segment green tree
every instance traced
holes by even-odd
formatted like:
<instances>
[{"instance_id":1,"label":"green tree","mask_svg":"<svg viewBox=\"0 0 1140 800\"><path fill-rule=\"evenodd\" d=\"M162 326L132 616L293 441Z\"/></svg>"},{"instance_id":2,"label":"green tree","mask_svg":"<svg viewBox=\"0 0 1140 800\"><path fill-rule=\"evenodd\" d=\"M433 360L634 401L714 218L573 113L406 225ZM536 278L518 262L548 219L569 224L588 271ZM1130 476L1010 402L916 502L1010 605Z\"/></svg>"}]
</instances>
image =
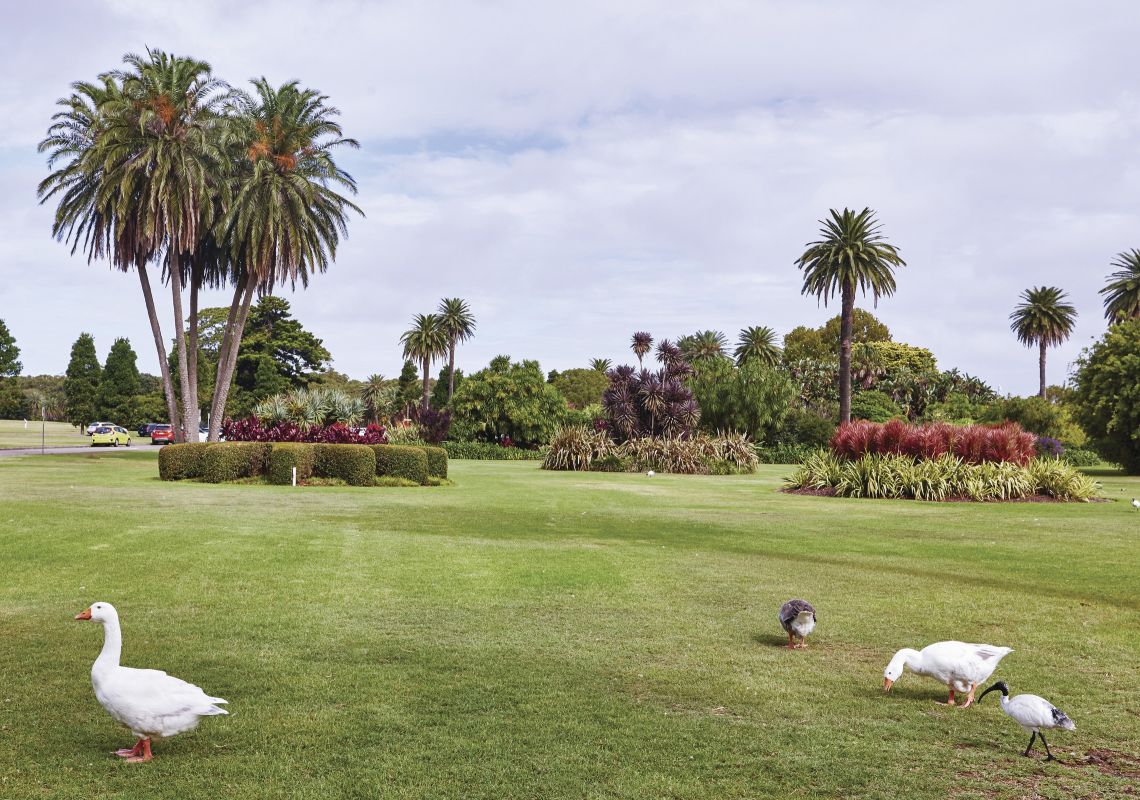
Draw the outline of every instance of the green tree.
<instances>
[{"instance_id":1,"label":"green tree","mask_svg":"<svg viewBox=\"0 0 1140 800\"><path fill-rule=\"evenodd\" d=\"M1105 459L1122 464L1131 474L1140 473L1140 319L1130 319L1111 326L1102 339L1085 350L1078 362L1074 380L1075 393L1073 406L1076 420L1088 435L1091 444Z\"/></svg>"},{"instance_id":2,"label":"green tree","mask_svg":"<svg viewBox=\"0 0 1140 800\"><path fill-rule=\"evenodd\" d=\"M566 400L553 385L547 383L538 362L530 360L512 363L508 356L498 356L485 368L465 378L453 398L451 406L452 418L451 439L473 438L488 441L496 441L503 435L509 436L518 446L529 447L547 443L566 414Z\"/></svg>"},{"instance_id":3,"label":"green tree","mask_svg":"<svg viewBox=\"0 0 1140 800\"><path fill-rule=\"evenodd\" d=\"M234 381L236 386L256 400L263 399L262 390L275 394L287 388L304 388L316 380L332 357L321 341L292 316L290 304L283 298L266 295L251 309L238 351ZM270 378L270 371L275 371L280 380Z\"/></svg>"},{"instance_id":4,"label":"green tree","mask_svg":"<svg viewBox=\"0 0 1140 800\"><path fill-rule=\"evenodd\" d=\"M448 338L448 360L447 401L449 402L455 392L455 357L457 345L462 342L469 340L474 334L476 321L466 301L460 298L446 298L440 301L438 313L441 325Z\"/></svg>"},{"instance_id":5,"label":"green tree","mask_svg":"<svg viewBox=\"0 0 1140 800\"><path fill-rule=\"evenodd\" d=\"M417 359L420 363L423 377L421 409L426 410L430 407L429 392L429 379L432 360L447 354L449 341L447 333L441 324L440 317L435 314L416 314L413 318L412 327L402 334L400 340L403 347L403 356L408 359Z\"/></svg>"},{"instance_id":6,"label":"green tree","mask_svg":"<svg viewBox=\"0 0 1140 800\"><path fill-rule=\"evenodd\" d=\"M772 328L765 326L751 326L740 331L736 348L734 354L738 366L742 366L749 361L756 360L768 366L774 366L780 362L781 350L777 342L777 335Z\"/></svg>"},{"instance_id":7,"label":"green tree","mask_svg":"<svg viewBox=\"0 0 1140 800\"><path fill-rule=\"evenodd\" d=\"M376 373L368 376L365 381L361 393L361 398L365 404L367 416L370 422L379 423L382 417L389 413L395 397L395 388L392 381L387 380L382 374Z\"/></svg>"},{"instance_id":8,"label":"green tree","mask_svg":"<svg viewBox=\"0 0 1140 800\"><path fill-rule=\"evenodd\" d=\"M872 390L854 392L852 403L852 419L868 420L874 422L885 422L897 417L905 416L904 410L889 396L881 391Z\"/></svg>"},{"instance_id":9,"label":"green tree","mask_svg":"<svg viewBox=\"0 0 1140 800\"><path fill-rule=\"evenodd\" d=\"M16 380L21 371L22 366L18 359L20 351L15 340L3 320L0 320L0 418L14 418L23 417L26 412L26 402Z\"/></svg>"},{"instance_id":10,"label":"green tree","mask_svg":"<svg viewBox=\"0 0 1140 800\"><path fill-rule=\"evenodd\" d=\"M117 338L113 344L105 362L99 388L98 417L132 429L140 423L138 398L140 385L140 378L136 363L137 357L127 338Z\"/></svg>"},{"instance_id":11,"label":"green tree","mask_svg":"<svg viewBox=\"0 0 1140 800\"><path fill-rule=\"evenodd\" d=\"M1100 292L1104 297L1105 315L1110 324L1128 319L1140 319L1140 250L1133 249L1117 254L1111 265L1118 270L1109 276L1109 282Z\"/></svg>"},{"instance_id":12,"label":"green tree","mask_svg":"<svg viewBox=\"0 0 1140 800\"><path fill-rule=\"evenodd\" d=\"M791 330L784 338L783 360L785 364L804 359L823 361L836 361L841 341L842 325L842 315L836 315L817 328L799 326ZM892 337L888 327L868 311L855 307L852 317L852 345L891 341Z\"/></svg>"},{"instance_id":13,"label":"green tree","mask_svg":"<svg viewBox=\"0 0 1140 800\"><path fill-rule=\"evenodd\" d=\"M436 379L433 383L430 394L430 403L433 408L443 409L449 406L450 400L447 393L453 388L457 390L465 378L463 369L456 369L452 372L449 364L444 364L439 371Z\"/></svg>"},{"instance_id":14,"label":"green tree","mask_svg":"<svg viewBox=\"0 0 1140 800\"><path fill-rule=\"evenodd\" d=\"M403 415L408 416L412 408L420 398L419 381L419 375L413 361L405 360L400 374L397 380L397 401Z\"/></svg>"},{"instance_id":15,"label":"green tree","mask_svg":"<svg viewBox=\"0 0 1140 800\"><path fill-rule=\"evenodd\" d=\"M851 355L856 290L870 291L877 303L879 296L891 296L896 288L894 269L905 265L896 248L881 235L881 225L869 207L858 213L845 208L842 213L830 209L831 219L821 221L821 239L809 244L795 264L805 273L802 293L814 295L826 304L831 297L837 294L841 297L841 324L839 358L840 419L845 422L851 419Z\"/></svg>"},{"instance_id":16,"label":"green tree","mask_svg":"<svg viewBox=\"0 0 1140 800\"><path fill-rule=\"evenodd\" d=\"M1037 346L1039 350L1040 397L1044 398L1046 393L1046 353L1048 347L1059 345L1069 338L1075 325L1076 315L1075 307L1068 303L1066 294L1059 287L1035 287L1024 291L1020 297L1022 301L1010 316L1011 328L1021 343L1029 347Z\"/></svg>"},{"instance_id":17,"label":"green tree","mask_svg":"<svg viewBox=\"0 0 1140 800\"><path fill-rule=\"evenodd\" d=\"M574 368L559 373L552 383L573 407L580 409L601 403L603 393L609 385L609 380L604 373L589 369Z\"/></svg>"},{"instance_id":18,"label":"green tree","mask_svg":"<svg viewBox=\"0 0 1140 800\"><path fill-rule=\"evenodd\" d=\"M98 419L99 389L102 373L93 338L89 333L81 333L72 347L64 387L67 409L67 421L81 428Z\"/></svg>"},{"instance_id":19,"label":"green tree","mask_svg":"<svg viewBox=\"0 0 1140 800\"><path fill-rule=\"evenodd\" d=\"M703 370L689 379L689 384L701 411L699 426L708 432L733 431L746 433L758 444L775 438L796 396L796 389L785 369L771 366L757 359L748 360L738 368L729 359L720 359L707 364Z\"/></svg>"}]
</instances>

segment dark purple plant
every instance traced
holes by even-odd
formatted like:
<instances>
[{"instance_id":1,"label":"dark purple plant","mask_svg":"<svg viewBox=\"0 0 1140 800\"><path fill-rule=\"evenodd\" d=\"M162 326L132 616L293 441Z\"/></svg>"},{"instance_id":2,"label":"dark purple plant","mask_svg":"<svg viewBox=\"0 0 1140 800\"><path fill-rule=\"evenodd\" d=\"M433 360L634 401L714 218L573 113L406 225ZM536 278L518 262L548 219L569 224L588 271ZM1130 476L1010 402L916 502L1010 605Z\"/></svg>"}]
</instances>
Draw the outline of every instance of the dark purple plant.
<instances>
[{"instance_id":1,"label":"dark purple plant","mask_svg":"<svg viewBox=\"0 0 1140 800\"><path fill-rule=\"evenodd\" d=\"M326 427L312 426L307 430L303 430L293 422L282 421L266 429L255 416L238 420L226 420L222 427L222 434L226 441L289 442L342 444L386 444L388 440L385 430L382 426L372 424L363 429L351 428L341 423L335 423Z\"/></svg>"},{"instance_id":2,"label":"dark purple plant","mask_svg":"<svg viewBox=\"0 0 1140 800\"><path fill-rule=\"evenodd\" d=\"M430 408L418 411L416 421L418 425L420 437L430 444L437 445L446 439L450 428L451 420L450 411Z\"/></svg>"},{"instance_id":3,"label":"dark purple plant","mask_svg":"<svg viewBox=\"0 0 1140 800\"><path fill-rule=\"evenodd\" d=\"M1036 440L1036 448L1037 452L1040 456L1058 458L1064 454L1064 447L1060 441L1054 438L1045 436L1038 436Z\"/></svg>"},{"instance_id":4,"label":"dark purple plant","mask_svg":"<svg viewBox=\"0 0 1140 800\"><path fill-rule=\"evenodd\" d=\"M656 355L662 367L654 372L625 365L607 371L610 384L603 394L603 404L606 414L606 430L617 440L663 435L687 436L696 425L700 416L700 408L682 379L692 371L679 348L667 339L658 344Z\"/></svg>"}]
</instances>

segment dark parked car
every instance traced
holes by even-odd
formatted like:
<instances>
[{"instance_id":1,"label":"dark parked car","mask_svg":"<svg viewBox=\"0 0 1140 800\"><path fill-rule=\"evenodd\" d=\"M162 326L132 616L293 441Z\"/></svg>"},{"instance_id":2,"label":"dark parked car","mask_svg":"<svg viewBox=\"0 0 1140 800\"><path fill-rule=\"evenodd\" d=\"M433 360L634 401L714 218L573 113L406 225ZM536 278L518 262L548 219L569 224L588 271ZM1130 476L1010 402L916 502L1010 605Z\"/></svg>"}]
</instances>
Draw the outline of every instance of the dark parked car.
<instances>
[{"instance_id":1,"label":"dark parked car","mask_svg":"<svg viewBox=\"0 0 1140 800\"><path fill-rule=\"evenodd\" d=\"M150 436L153 429L157 427L158 423L142 423L137 430L138 436L143 437Z\"/></svg>"},{"instance_id":2,"label":"dark parked car","mask_svg":"<svg viewBox=\"0 0 1140 800\"><path fill-rule=\"evenodd\" d=\"M172 426L168 424L156 424L149 426L150 430L151 444L165 444L174 442L174 436Z\"/></svg>"}]
</instances>

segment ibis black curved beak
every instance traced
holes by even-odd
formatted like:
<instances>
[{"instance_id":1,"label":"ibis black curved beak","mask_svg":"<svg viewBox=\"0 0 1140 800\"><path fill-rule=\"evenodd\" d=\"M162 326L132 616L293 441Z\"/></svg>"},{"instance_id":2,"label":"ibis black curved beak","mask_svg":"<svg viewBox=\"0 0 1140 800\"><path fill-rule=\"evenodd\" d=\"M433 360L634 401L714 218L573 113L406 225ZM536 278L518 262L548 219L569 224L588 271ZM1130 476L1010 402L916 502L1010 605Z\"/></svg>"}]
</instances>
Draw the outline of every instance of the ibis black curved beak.
<instances>
[{"instance_id":1,"label":"ibis black curved beak","mask_svg":"<svg viewBox=\"0 0 1140 800\"><path fill-rule=\"evenodd\" d=\"M977 700L979 703L985 695L996 690L1000 691L1002 695L1008 697L1009 693L1008 686L1005 681L998 681L986 689L978 696Z\"/></svg>"}]
</instances>

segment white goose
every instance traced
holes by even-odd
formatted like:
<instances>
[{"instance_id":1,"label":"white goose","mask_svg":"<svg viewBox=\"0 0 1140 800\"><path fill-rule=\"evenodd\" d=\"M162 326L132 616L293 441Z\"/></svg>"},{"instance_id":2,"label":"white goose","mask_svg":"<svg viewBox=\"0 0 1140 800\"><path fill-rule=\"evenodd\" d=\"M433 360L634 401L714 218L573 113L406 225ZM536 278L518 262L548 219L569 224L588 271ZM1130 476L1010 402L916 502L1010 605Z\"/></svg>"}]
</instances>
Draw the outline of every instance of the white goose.
<instances>
[{"instance_id":1,"label":"white goose","mask_svg":"<svg viewBox=\"0 0 1140 800\"><path fill-rule=\"evenodd\" d=\"M1054 760L1047 743L1043 729L1052 729L1075 730L1075 724L1065 713L1040 696L1029 694L1023 694L1010 698L1008 686L1004 681L998 681L984 691L978 698L979 702L988 693L997 690L1002 693L1001 702L1003 711L1032 735L1024 754L1028 758L1035 740L1039 735L1047 753L1047 761Z\"/></svg>"},{"instance_id":2,"label":"white goose","mask_svg":"<svg viewBox=\"0 0 1140 800\"><path fill-rule=\"evenodd\" d=\"M215 705L228 703L223 699L209 696L198 687L159 670L120 667L121 635L118 613L110 603L97 602L76 616L75 620L90 620L100 622L104 628L104 647L92 667L92 683L98 701L116 721L129 728L138 740L133 748L117 750L115 754L132 762L144 762L152 759L151 738L166 738L195 728L201 717L229 713Z\"/></svg>"},{"instance_id":3,"label":"white goose","mask_svg":"<svg viewBox=\"0 0 1140 800\"><path fill-rule=\"evenodd\" d=\"M920 651L908 648L900 649L891 660L884 672L884 690L888 692L901 675L905 666L915 673L935 678L949 686L949 698L946 705L955 706L955 692L968 693L967 701L962 707L967 709L974 701L974 693L978 685L990 677L1003 657L1012 652L1012 648L953 641L945 641L929 645Z\"/></svg>"}]
</instances>

